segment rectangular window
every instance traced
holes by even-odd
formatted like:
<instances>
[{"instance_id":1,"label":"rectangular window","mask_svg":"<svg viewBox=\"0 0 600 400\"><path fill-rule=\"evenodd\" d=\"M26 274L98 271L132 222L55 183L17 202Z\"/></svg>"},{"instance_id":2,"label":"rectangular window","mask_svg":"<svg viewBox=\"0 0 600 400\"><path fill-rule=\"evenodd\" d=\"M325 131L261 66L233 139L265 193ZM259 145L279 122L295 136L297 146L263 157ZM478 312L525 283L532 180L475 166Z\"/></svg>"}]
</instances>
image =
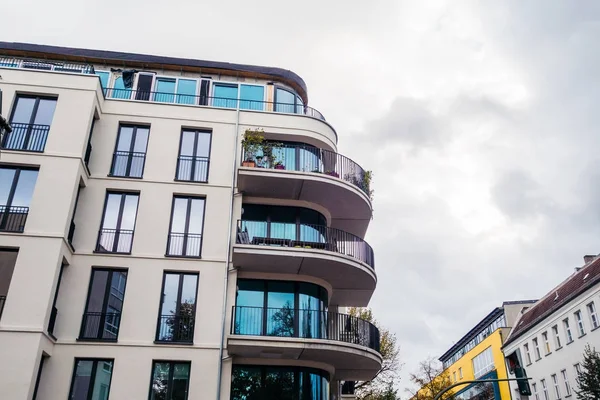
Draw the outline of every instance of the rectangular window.
<instances>
[{"instance_id":1,"label":"rectangular window","mask_svg":"<svg viewBox=\"0 0 600 400\"><path fill-rule=\"evenodd\" d=\"M463 379L463 373L462 368L459 368L459 379Z\"/></svg>"},{"instance_id":2,"label":"rectangular window","mask_svg":"<svg viewBox=\"0 0 600 400\"><path fill-rule=\"evenodd\" d=\"M131 86L126 89L122 75L118 76L115 76L113 84L113 88L109 92L109 97L119 99L130 99L132 92Z\"/></svg>"},{"instance_id":3,"label":"rectangular window","mask_svg":"<svg viewBox=\"0 0 600 400\"><path fill-rule=\"evenodd\" d=\"M565 332L567 343L568 344L572 342L573 342L572 332L571 331L568 318L567 318L563 320L563 327Z\"/></svg>"},{"instance_id":4,"label":"rectangular window","mask_svg":"<svg viewBox=\"0 0 600 400\"><path fill-rule=\"evenodd\" d=\"M110 359L80 359L76 358L69 398L69 400L108 400L109 394L114 360Z\"/></svg>"},{"instance_id":5,"label":"rectangular window","mask_svg":"<svg viewBox=\"0 0 600 400\"><path fill-rule=\"evenodd\" d=\"M189 381L191 362L169 361L153 361L150 393L149 400L188 400Z\"/></svg>"},{"instance_id":6,"label":"rectangular window","mask_svg":"<svg viewBox=\"0 0 600 400\"><path fill-rule=\"evenodd\" d=\"M576 370L576 374L578 377L581 373L582 372L581 365L580 363L576 363L575 365L574 363L575 372Z\"/></svg>"},{"instance_id":7,"label":"rectangular window","mask_svg":"<svg viewBox=\"0 0 600 400\"><path fill-rule=\"evenodd\" d=\"M107 89L109 84L110 76L110 72L106 71L103 71L95 70L95 75L97 75L98 76L100 81L101 87L105 96L107 95Z\"/></svg>"},{"instance_id":8,"label":"rectangular window","mask_svg":"<svg viewBox=\"0 0 600 400\"><path fill-rule=\"evenodd\" d=\"M205 198L175 196L173 202L170 227L170 231L167 244L167 255L172 256L201 257L203 224L204 222Z\"/></svg>"},{"instance_id":9,"label":"rectangular window","mask_svg":"<svg viewBox=\"0 0 600 400\"><path fill-rule=\"evenodd\" d=\"M240 109L259 110L261 111L264 110L264 86L254 85L240 84Z\"/></svg>"},{"instance_id":10,"label":"rectangular window","mask_svg":"<svg viewBox=\"0 0 600 400\"><path fill-rule=\"evenodd\" d=\"M141 178L143 176L149 132L149 126L120 125L117 141L113 157L110 176Z\"/></svg>"},{"instance_id":11,"label":"rectangular window","mask_svg":"<svg viewBox=\"0 0 600 400\"><path fill-rule=\"evenodd\" d=\"M571 389L570 384L568 378L567 372L564 368L561 372L562 377L565 388L566 396L564 397L568 397L571 396Z\"/></svg>"},{"instance_id":12,"label":"rectangular window","mask_svg":"<svg viewBox=\"0 0 600 400\"><path fill-rule=\"evenodd\" d=\"M29 210L29 206L33 193L38 174L38 170L3 166L0 166L0 231L19 232L23 232Z\"/></svg>"},{"instance_id":13,"label":"rectangular window","mask_svg":"<svg viewBox=\"0 0 600 400\"><path fill-rule=\"evenodd\" d=\"M548 334L547 332L543 332L542 334L542 338L544 343L544 347L545 355L547 355L551 353L550 343L549 342Z\"/></svg>"},{"instance_id":14,"label":"rectangular window","mask_svg":"<svg viewBox=\"0 0 600 400\"><path fill-rule=\"evenodd\" d=\"M106 197L103 216L96 249L97 252L112 253L130 253L131 251L138 206L139 194L135 193L108 192Z\"/></svg>"},{"instance_id":15,"label":"rectangular window","mask_svg":"<svg viewBox=\"0 0 600 400\"><path fill-rule=\"evenodd\" d=\"M190 79L178 79L177 84L177 88L176 92L177 94L176 99L176 103L181 104L196 104L196 99L197 81Z\"/></svg>"},{"instance_id":16,"label":"rectangular window","mask_svg":"<svg viewBox=\"0 0 600 400\"><path fill-rule=\"evenodd\" d=\"M581 311L576 311L574 314L574 315L577 325L579 337L581 337L585 335L585 328L582 316Z\"/></svg>"},{"instance_id":17,"label":"rectangular window","mask_svg":"<svg viewBox=\"0 0 600 400\"><path fill-rule=\"evenodd\" d=\"M166 272L164 275L159 318L158 319L156 341L163 342L183 342L192 343L194 332L196 304L198 278L198 274L186 273Z\"/></svg>"},{"instance_id":18,"label":"rectangular window","mask_svg":"<svg viewBox=\"0 0 600 400\"><path fill-rule=\"evenodd\" d=\"M540 400L539 395L537 388L537 384L536 383L532 383L533 393L535 397L535 400Z\"/></svg>"},{"instance_id":19,"label":"rectangular window","mask_svg":"<svg viewBox=\"0 0 600 400\"><path fill-rule=\"evenodd\" d=\"M541 382L542 389L544 397L544 400L549 400L549 396L548 394L547 387L545 379L543 379L539 382Z\"/></svg>"},{"instance_id":20,"label":"rectangular window","mask_svg":"<svg viewBox=\"0 0 600 400\"><path fill-rule=\"evenodd\" d=\"M555 391L556 399L557 400L559 400L561 397L559 384L558 379L556 374L551 375Z\"/></svg>"},{"instance_id":21,"label":"rectangular window","mask_svg":"<svg viewBox=\"0 0 600 400\"><path fill-rule=\"evenodd\" d=\"M456 371L454 371L453 374L453 381L456 382L457 382L457 378Z\"/></svg>"},{"instance_id":22,"label":"rectangular window","mask_svg":"<svg viewBox=\"0 0 600 400\"><path fill-rule=\"evenodd\" d=\"M46 141L55 110L57 99L38 96L17 95L10 121L12 132L5 135L3 143L3 148L14 150L21 150L37 152L44 152Z\"/></svg>"},{"instance_id":23,"label":"rectangular window","mask_svg":"<svg viewBox=\"0 0 600 400\"><path fill-rule=\"evenodd\" d=\"M538 340L539 339L535 338L531 341L533 342L535 352L536 360L537 361L541 359L541 355L539 347Z\"/></svg>"},{"instance_id":24,"label":"rectangular window","mask_svg":"<svg viewBox=\"0 0 600 400\"><path fill-rule=\"evenodd\" d=\"M525 343L527 344L524 344L524 350L526 358L527 365L529 365L532 363L531 356L529 348L529 344Z\"/></svg>"},{"instance_id":25,"label":"rectangular window","mask_svg":"<svg viewBox=\"0 0 600 400\"><path fill-rule=\"evenodd\" d=\"M552 330L554 338L555 346L556 350L560 349L562 347L558 327L559 326L555 325L552 328Z\"/></svg>"},{"instance_id":26,"label":"rectangular window","mask_svg":"<svg viewBox=\"0 0 600 400\"><path fill-rule=\"evenodd\" d=\"M177 172L176 179L181 181L206 182L208 181L209 162L210 158L211 139L212 133L208 131L187 129L183 129L181 134L180 147L177 165Z\"/></svg>"},{"instance_id":27,"label":"rectangular window","mask_svg":"<svg viewBox=\"0 0 600 400\"><path fill-rule=\"evenodd\" d=\"M88 293L85 312L83 316L81 329L79 339L108 340L117 340L123 305L127 276L127 270L115 269L93 268Z\"/></svg>"},{"instance_id":28,"label":"rectangular window","mask_svg":"<svg viewBox=\"0 0 600 400\"><path fill-rule=\"evenodd\" d=\"M213 107L237 108L238 90L238 84L213 83Z\"/></svg>"},{"instance_id":29,"label":"rectangular window","mask_svg":"<svg viewBox=\"0 0 600 400\"><path fill-rule=\"evenodd\" d=\"M492 351L491 347L489 347L473 358L472 362L473 362L474 375L476 379L486 374L494 369L494 364Z\"/></svg>"},{"instance_id":30,"label":"rectangular window","mask_svg":"<svg viewBox=\"0 0 600 400\"><path fill-rule=\"evenodd\" d=\"M594 329L598 328L599 324L598 318L594 302L592 302L587 305L587 308L590 318L592 329Z\"/></svg>"}]
</instances>

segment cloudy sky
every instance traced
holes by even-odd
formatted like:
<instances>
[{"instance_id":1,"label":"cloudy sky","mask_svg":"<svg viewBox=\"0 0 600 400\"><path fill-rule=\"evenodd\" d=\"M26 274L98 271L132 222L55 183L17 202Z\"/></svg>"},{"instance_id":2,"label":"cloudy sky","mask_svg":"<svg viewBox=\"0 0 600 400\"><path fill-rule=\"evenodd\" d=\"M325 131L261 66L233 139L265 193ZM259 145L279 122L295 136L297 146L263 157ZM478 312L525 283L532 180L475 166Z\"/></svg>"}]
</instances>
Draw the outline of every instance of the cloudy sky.
<instances>
[{"instance_id":1,"label":"cloudy sky","mask_svg":"<svg viewBox=\"0 0 600 400\"><path fill-rule=\"evenodd\" d=\"M312 0L289 2L270 0L205 2L140 0L92 2L69 0L20 0L2 9L1 40L117 50L284 67L297 72L308 83L310 105L320 110L338 130L340 151L374 172L375 214L367 239L376 251L379 286L371 304L379 320L397 334L405 364L400 389L408 385L406 376L422 358L440 355L501 301L539 297L582 264L582 255L600 252L600 160L600 2L591 0L488 1Z\"/></svg>"}]
</instances>

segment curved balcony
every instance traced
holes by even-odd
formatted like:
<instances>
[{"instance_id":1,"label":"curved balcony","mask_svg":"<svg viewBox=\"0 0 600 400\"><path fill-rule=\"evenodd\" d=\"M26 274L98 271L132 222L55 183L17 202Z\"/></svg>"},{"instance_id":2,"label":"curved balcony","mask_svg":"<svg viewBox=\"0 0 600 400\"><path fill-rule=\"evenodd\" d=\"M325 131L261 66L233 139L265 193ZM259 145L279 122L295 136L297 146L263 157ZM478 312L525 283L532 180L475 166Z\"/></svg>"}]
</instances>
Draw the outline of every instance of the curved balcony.
<instances>
[{"instance_id":1,"label":"curved balcony","mask_svg":"<svg viewBox=\"0 0 600 400\"><path fill-rule=\"evenodd\" d=\"M331 226L359 236L364 236L372 215L371 194L371 173L352 160L340 154L327 150L301 144L278 144L272 147L272 157L264 157L262 151L257 154L243 154L242 167L239 168L238 187L245 195L307 201L325 207L331 214Z\"/></svg>"},{"instance_id":2,"label":"curved balcony","mask_svg":"<svg viewBox=\"0 0 600 400\"><path fill-rule=\"evenodd\" d=\"M277 308L234 306L232 312L231 335L228 339L228 352L233 355L251 358L278 358L321 362L331 365L335 368L335 378L346 380L367 380L372 378L381 367L382 359L380 352L380 331L371 323L351 315L336 312L301 309L286 307Z\"/></svg>"},{"instance_id":3,"label":"curved balcony","mask_svg":"<svg viewBox=\"0 0 600 400\"><path fill-rule=\"evenodd\" d=\"M377 280L374 268L374 253L370 245L362 239L350 233L322 225L240 220L238 224L238 233L233 254L234 265L244 271L284 274L296 274L312 276L325 280L332 286L333 292L329 304L342 304L348 306L366 306L374 292Z\"/></svg>"}]
</instances>

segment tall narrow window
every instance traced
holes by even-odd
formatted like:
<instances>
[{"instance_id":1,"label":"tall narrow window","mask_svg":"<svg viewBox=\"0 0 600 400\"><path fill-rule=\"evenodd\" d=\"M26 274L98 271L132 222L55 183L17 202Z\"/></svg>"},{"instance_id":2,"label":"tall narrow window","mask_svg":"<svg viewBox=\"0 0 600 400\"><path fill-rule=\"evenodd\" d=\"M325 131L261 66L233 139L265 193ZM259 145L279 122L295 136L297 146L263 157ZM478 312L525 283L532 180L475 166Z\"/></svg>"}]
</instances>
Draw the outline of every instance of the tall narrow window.
<instances>
[{"instance_id":1,"label":"tall narrow window","mask_svg":"<svg viewBox=\"0 0 600 400\"><path fill-rule=\"evenodd\" d=\"M542 387L544 398L544 400L549 400L549 397L546 383L545 379L542 379L540 382Z\"/></svg>"},{"instance_id":2,"label":"tall narrow window","mask_svg":"<svg viewBox=\"0 0 600 400\"><path fill-rule=\"evenodd\" d=\"M568 344L572 342L573 342L573 338L569 323L569 319L567 318L563 320L563 327L565 332L567 343Z\"/></svg>"},{"instance_id":3,"label":"tall narrow window","mask_svg":"<svg viewBox=\"0 0 600 400\"><path fill-rule=\"evenodd\" d=\"M143 174L149 133L149 126L142 126L120 125L119 131L111 168L111 175L115 176L141 178Z\"/></svg>"},{"instance_id":4,"label":"tall narrow window","mask_svg":"<svg viewBox=\"0 0 600 400\"><path fill-rule=\"evenodd\" d=\"M104 400L108 399L109 395L114 360L110 359L80 359L76 358L74 371L70 391L69 400Z\"/></svg>"},{"instance_id":5,"label":"tall narrow window","mask_svg":"<svg viewBox=\"0 0 600 400\"><path fill-rule=\"evenodd\" d=\"M576 363L575 365L574 363L575 372L576 370L576 375L579 376L582 372L581 365L580 363Z\"/></svg>"},{"instance_id":6,"label":"tall narrow window","mask_svg":"<svg viewBox=\"0 0 600 400\"><path fill-rule=\"evenodd\" d=\"M552 331L554 336L555 346L556 350L560 349L562 346L559 332L557 324L552 327Z\"/></svg>"},{"instance_id":7,"label":"tall narrow window","mask_svg":"<svg viewBox=\"0 0 600 400\"><path fill-rule=\"evenodd\" d=\"M534 383L532 383L532 387L534 396L535 396L535 400L540 400L539 394L537 389L537 385L534 381Z\"/></svg>"},{"instance_id":8,"label":"tall narrow window","mask_svg":"<svg viewBox=\"0 0 600 400\"><path fill-rule=\"evenodd\" d=\"M532 363L531 356L529 348L529 344L527 343L525 343L524 346L524 350L526 358L527 365L531 364Z\"/></svg>"},{"instance_id":9,"label":"tall narrow window","mask_svg":"<svg viewBox=\"0 0 600 400\"><path fill-rule=\"evenodd\" d=\"M154 101L158 102L162 102L173 103L175 98L176 79L172 78L156 78L154 98Z\"/></svg>"},{"instance_id":10,"label":"tall narrow window","mask_svg":"<svg viewBox=\"0 0 600 400\"><path fill-rule=\"evenodd\" d=\"M104 95L106 96L110 78L110 72L106 71L103 71L95 70L95 74L99 77L100 82Z\"/></svg>"},{"instance_id":11,"label":"tall narrow window","mask_svg":"<svg viewBox=\"0 0 600 400\"><path fill-rule=\"evenodd\" d=\"M92 272L85 312L83 316L79 340L80 339L107 340L112 341L117 340L123 305L127 276L127 270L115 269L93 268Z\"/></svg>"},{"instance_id":12,"label":"tall narrow window","mask_svg":"<svg viewBox=\"0 0 600 400\"><path fill-rule=\"evenodd\" d=\"M33 169L29 169L0 166L0 231L23 232L29 210L29 206L33 193L38 173L38 171Z\"/></svg>"},{"instance_id":13,"label":"tall narrow window","mask_svg":"<svg viewBox=\"0 0 600 400\"><path fill-rule=\"evenodd\" d=\"M543 332L542 335L543 342L544 347L545 355L547 355L551 353L550 343L549 342L548 334L547 332Z\"/></svg>"},{"instance_id":14,"label":"tall narrow window","mask_svg":"<svg viewBox=\"0 0 600 400\"><path fill-rule=\"evenodd\" d=\"M276 88L275 93L275 112L291 113L300 114L304 114L304 105L300 97L296 95L292 92L288 90L281 88Z\"/></svg>"},{"instance_id":15,"label":"tall narrow window","mask_svg":"<svg viewBox=\"0 0 600 400\"><path fill-rule=\"evenodd\" d=\"M104 211L96 249L97 252L120 253L131 253L138 204L139 194L135 193L128 193L108 192L106 198Z\"/></svg>"},{"instance_id":16,"label":"tall narrow window","mask_svg":"<svg viewBox=\"0 0 600 400\"><path fill-rule=\"evenodd\" d=\"M56 287L53 300L52 308L47 330L49 334L53 335L57 316L58 314L58 310L56 306L58 298L60 287L65 266L64 262L60 268Z\"/></svg>"},{"instance_id":17,"label":"tall narrow window","mask_svg":"<svg viewBox=\"0 0 600 400\"><path fill-rule=\"evenodd\" d=\"M209 162L210 158L211 136L211 132L198 130L184 129L181 134L180 149L177 164L177 170L176 179L183 181L206 182L208 181Z\"/></svg>"},{"instance_id":18,"label":"tall narrow window","mask_svg":"<svg viewBox=\"0 0 600 400\"><path fill-rule=\"evenodd\" d=\"M558 379L556 374L552 374L551 377L553 382L556 398L556 400L559 400L561 397L560 389Z\"/></svg>"},{"instance_id":19,"label":"tall narrow window","mask_svg":"<svg viewBox=\"0 0 600 400\"><path fill-rule=\"evenodd\" d=\"M458 371L459 371L459 379L463 379L463 374L462 367L460 367Z\"/></svg>"},{"instance_id":20,"label":"tall narrow window","mask_svg":"<svg viewBox=\"0 0 600 400\"><path fill-rule=\"evenodd\" d=\"M156 340L160 342L193 342L195 320L196 302L198 278L197 274L168 272L164 274L159 318L158 319Z\"/></svg>"},{"instance_id":21,"label":"tall narrow window","mask_svg":"<svg viewBox=\"0 0 600 400\"><path fill-rule=\"evenodd\" d=\"M595 304L596 303L592 302L586 306L588 311L592 328L593 329L594 329L598 328L599 324L598 318L596 310Z\"/></svg>"},{"instance_id":22,"label":"tall narrow window","mask_svg":"<svg viewBox=\"0 0 600 400\"><path fill-rule=\"evenodd\" d=\"M183 79L179 78L177 81L177 88L176 92L177 94L176 99L176 103L181 104L195 104L196 100L197 81L192 79Z\"/></svg>"},{"instance_id":23,"label":"tall narrow window","mask_svg":"<svg viewBox=\"0 0 600 400\"><path fill-rule=\"evenodd\" d=\"M167 246L167 255L174 256L200 257L202 244L202 235L204 220L205 198L185 197L175 196L173 200L172 215Z\"/></svg>"},{"instance_id":24,"label":"tall narrow window","mask_svg":"<svg viewBox=\"0 0 600 400\"><path fill-rule=\"evenodd\" d=\"M540 347L539 349L538 339L536 338L532 339L532 340L534 347L536 359L536 361L540 360L541 358Z\"/></svg>"},{"instance_id":25,"label":"tall narrow window","mask_svg":"<svg viewBox=\"0 0 600 400\"><path fill-rule=\"evenodd\" d=\"M152 374L149 400L187 400L188 396L190 369L191 365L190 362L160 361L153 361Z\"/></svg>"},{"instance_id":26,"label":"tall narrow window","mask_svg":"<svg viewBox=\"0 0 600 400\"><path fill-rule=\"evenodd\" d=\"M572 391L571 390L570 384L568 379L568 375L566 369L563 369L561 372L562 377L564 386L565 386L566 397L572 396L571 395Z\"/></svg>"},{"instance_id":27,"label":"tall narrow window","mask_svg":"<svg viewBox=\"0 0 600 400\"><path fill-rule=\"evenodd\" d=\"M44 152L46 141L55 110L57 99L37 96L33 96L17 95L16 100L11 117L11 121L12 132L5 136L3 144L3 148L14 150L21 150L37 152Z\"/></svg>"},{"instance_id":28,"label":"tall narrow window","mask_svg":"<svg viewBox=\"0 0 600 400\"><path fill-rule=\"evenodd\" d=\"M574 315L577 325L579 337L581 337L585 335L585 328L583 320L581 311L576 311L574 314Z\"/></svg>"}]
</instances>

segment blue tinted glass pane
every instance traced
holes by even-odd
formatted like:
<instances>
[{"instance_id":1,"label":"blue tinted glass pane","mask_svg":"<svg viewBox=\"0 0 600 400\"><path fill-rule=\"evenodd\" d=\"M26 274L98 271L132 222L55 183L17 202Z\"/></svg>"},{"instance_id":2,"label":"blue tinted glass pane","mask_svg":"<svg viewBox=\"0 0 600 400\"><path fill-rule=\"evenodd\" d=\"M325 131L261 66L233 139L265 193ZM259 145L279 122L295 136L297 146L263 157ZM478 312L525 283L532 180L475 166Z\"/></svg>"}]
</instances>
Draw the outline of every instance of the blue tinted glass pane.
<instances>
[{"instance_id":1,"label":"blue tinted glass pane","mask_svg":"<svg viewBox=\"0 0 600 400\"><path fill-rule=\"evenodd\" d=\"M0 168L0 206L6 205L11 188L13 183L14 177L16 170L14 169Z\"/></svg>"},{"instance_id":2,"label":"blue tinted glass pane","mask_svg":"<svg viewBox=\"0 0 600 400\"><path fill-rule=\"evenodd\" d=\"M300 114L304 114L304 105L302 100L298 95L296 98L296 113Z\"/></svg>"},{"instance_id":3,"label":"blue tinted glass pane","mask_svg":"<svg viewBox=\"0 0 600 400\"><path fill-rule=\"evenodd\" d=\"M112 370L112 361L97 361L96 375L94 381L94 385L91 400L107 400L109 392Z\"/></svg>"},{"instance_id":4,"label":"blue tinted glass pane","mask_svg":"<svg viewBox=\"0 0 600 400\"><path fill-rule=\"evenodd\" d=\"M277 87L276 92L276 104L275 111L280 112L291 113L295 113L296 109L295 100L295 95L291 92Z\"/></svg>"},{"instance_id":5,"label":"blue tinted glass pane","mask_svg":"<svg viewBox=\"0 0 600 400\"><path fill-rule=\"evenodd\" d=\"M268 223L261 221L242 221L241 231L248 231L249 240L252 242L254 238L259 238L256 240L263 241L267 236L267 231Z\"/></svg>"},{"instance_id":6,"label":"blue tinted glass pane","mask_svg":"<svg viewBox=\"0 0 600 400\"><path fill-rule=\"evenodd\" d=\"M290 282L268 282L267 307L267 335L280 336L294 336L294 283Z\"/></svg>"},{"instance_id":7,"label":"blue tinted glass pane","mask_svg":"<svg viewBox=\"0 0 600 400\"><path fill-rule=\"evenodd\" d=\"M263 331L264 295L264 283L261 281L238 280L238 289L236 302L235 319L235 334L257 335L261 335Z\"/></svg>"},{"instance_id":8,"label":"blue tinted glass pane","mask_svg":"<svg viewBox=\"0 0 600 400\"><path fill-rule=\"evenodd\" d=\"M129 99L131 96L131 89L125 88L122 77L120 76L116 77L114 83L112 91L111 89L110 97L120 99Z\"/></svg>"},{"instance_id":9,"label":"blue tinted glass pane","mask_svg":"<svg viewBox=\"0 0 600 400\"><path fill-rule=\"evenodd\" d=\"M264 87L255 85L240 85L240 109L260 110L264 110Z\"/></svg>"},{"instance_id":10,"label":"blue tinted glass pane","mask_svg":"<svg viewBox=\"0 0 600 400\"><path fill-rule=\"evenodd\" d=\"M270 226L271 230L271 238L281 239L285 239L296 240L296 229L297 225L293 223L287 223L271 222Z\"/></svg>"},{"instance_id":11,"label":"blue tinted glass pane","mask_svg":"<svg viewBox=\"0 0 600 400\"><path fill-rule=\"evenodd\" d=\"M195 99L197 82L195 80L179 79L177 89L177 103L182 104L195 104Z\"/></svg>"},{"instance_id":12,"label":"blue tinted glass pane","mask_svg":"<svg viewBox=\"0 0 600 400\"><path fill-rule=\"evenodd\" d=\"M154 101L161 102L167 102L172 103L175 99L174 92L175 94L175 85L176 83L174 79L157 78L156 81L155 92L154 97Z\"/></svg>"},{"instance_id":13,"label":"blue tinted glass pane","mask_svg":"<svg viewBox=\"0 0 600 400\"><path fill-rule=\"evenodd\" d=\"M96 71L96 75L99 76L102 88L107 88L110 75L110 73L108 72L100 71Z\"/></svg>"},{"instance_id":14,"label":"blue tinted glass pane","mask_svg":"<svg viewBox=\"0 0 600 400\"><path fill-rule=\"evenodd\" d=\"M236 108L237 104L238 93L238 89L237 85L214 84L213 89L213 106L217 107Z\"/></svg>"},{"instance_id":15,"label":"blue tinted glass pane","mask_svg":"<svg viewBox=\"0 0 600 400\"><path fill-rule=\"evenodd\" d=\"M90 360L78 360L76 363L75 374L73 378L70 400L74 400L87 399L89 389L92 379L92 370L94 362Z\"/></svg>"},{"instance_id":16,"label":"blue tinted glass pane","mask_svg":"<svg viewBox=\"0 0 600 400\"><path fill-rule=\"evenodd\" d=\"M38 171L30 170L21 170L18 183L13 197L12 206L19 206L28 207L33 193L38 173Z\"/></svg>"}]
</instances>

